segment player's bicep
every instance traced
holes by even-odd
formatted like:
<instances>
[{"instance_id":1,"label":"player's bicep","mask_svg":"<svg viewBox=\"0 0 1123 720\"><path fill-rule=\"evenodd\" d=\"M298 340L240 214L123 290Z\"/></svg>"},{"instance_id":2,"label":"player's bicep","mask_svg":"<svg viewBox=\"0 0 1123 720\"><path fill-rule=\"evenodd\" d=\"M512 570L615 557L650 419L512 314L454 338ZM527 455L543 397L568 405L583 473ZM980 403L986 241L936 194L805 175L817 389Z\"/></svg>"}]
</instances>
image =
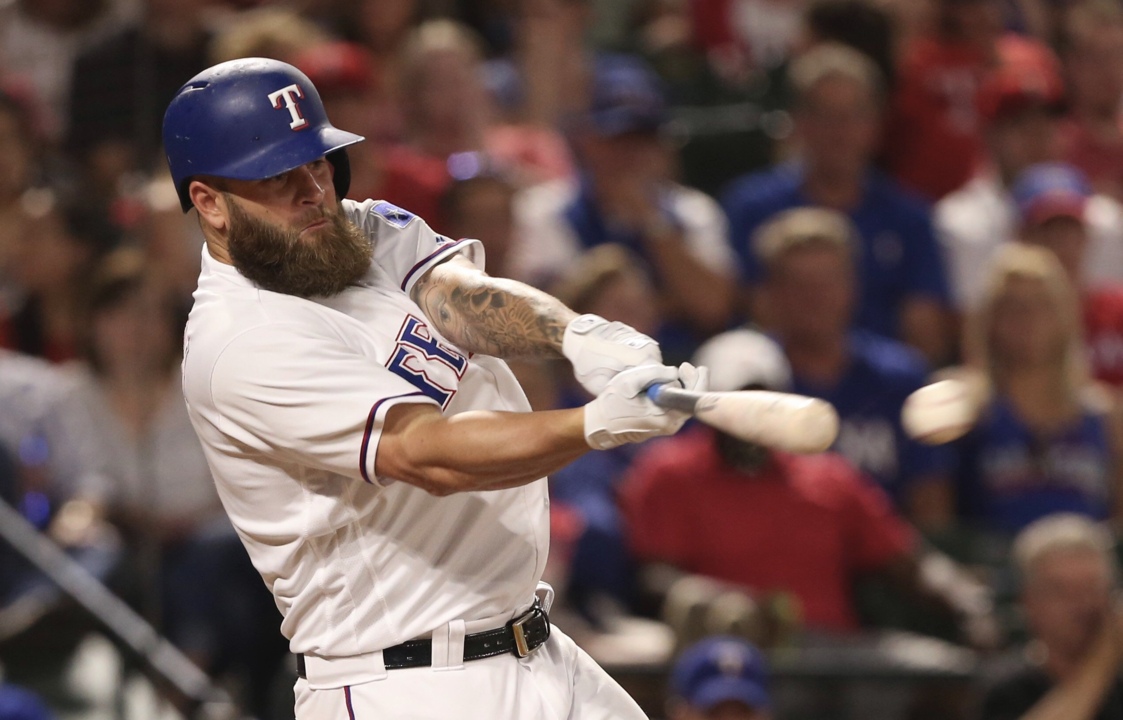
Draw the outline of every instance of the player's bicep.
<instances>
[{"instance_id":1,"label":"player's bicep","mask_svg":"<svg viewBox=\"0 0 1123 720\"><path fill-rule=\"evenodd\" d=\"M429 431L429 424L440 420L442 416L438 408L434 405L401 404L389 409L381 425L381 435L375 456L375 472L379 478L410 479L418 465L415 449L415 441L418 436Z\"/></svg>"}]
</instances>

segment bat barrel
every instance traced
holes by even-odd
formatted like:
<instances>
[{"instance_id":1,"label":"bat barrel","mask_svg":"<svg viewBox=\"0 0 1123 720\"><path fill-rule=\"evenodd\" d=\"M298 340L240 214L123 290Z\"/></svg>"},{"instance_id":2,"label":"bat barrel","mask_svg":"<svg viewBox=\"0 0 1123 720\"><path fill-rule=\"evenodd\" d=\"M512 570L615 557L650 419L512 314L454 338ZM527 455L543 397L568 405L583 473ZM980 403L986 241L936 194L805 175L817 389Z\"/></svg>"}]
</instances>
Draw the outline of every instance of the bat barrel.
<instances>
[{"instance_id":1,"label":"bat barrel","mask_svg":"<svg viewBox=\"0 0 1123 720\"><path fill-rule=\"evenodd\" d=\"M661 407L691 413L700 421L742 440L785 451L801 453L814 453L824 451L835 441L839 428L839 419L833 406L823 400L780 392L764 391L719 392L703 393L688 391L669 385L656 385L647 389L648 398Z\"/></svg>"}]
</instances>

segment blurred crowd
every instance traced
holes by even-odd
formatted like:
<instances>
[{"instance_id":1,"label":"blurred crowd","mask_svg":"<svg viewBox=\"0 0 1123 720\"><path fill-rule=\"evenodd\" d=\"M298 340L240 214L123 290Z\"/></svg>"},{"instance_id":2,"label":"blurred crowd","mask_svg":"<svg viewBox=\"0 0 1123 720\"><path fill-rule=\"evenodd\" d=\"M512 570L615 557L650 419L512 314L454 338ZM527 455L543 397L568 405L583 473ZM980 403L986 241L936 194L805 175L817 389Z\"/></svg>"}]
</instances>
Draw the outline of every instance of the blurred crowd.
<instances>
[{"instance_id":1,"label":"blurred crowd","mask_svg":"<svg viewBox=\"0 0 1123 720\"><path fill-rule=\"evenodd\" d=\"M576 310L622 321L659 339L668 363L692 359L711 367L714 388L792 391L830 400L842 418L833 452L805 458L754 446L698 425L668 440L587 455L551 479L555 544L548 572L573 623L604 634L635 615L668 624L678 647L723 632L684 655L672 678L667 714L678 719L829 717L770 706L765 657L814 637L856 639L892 627L963 644L993 659L976 699L922 717L1123 718L1123 610L1116 607L1116 532L1123 505L1123 0L0 0L0 496L92 573L115 589L212 676L230 678L246 708L269 718L271 686L288 661L275 607L227 521L179 394L180 337L199 268L202 237L192 213L182 214L160 150L161 113L176 90L201 69L228 59L261 55L296 64L318 88L333 124L367 137L349 151L352 198L382 198L424 218L439 234L483 240L489 274L522 280L552 292ZM900 422L904 399L927 382L969 376L988 389L979 421L960 441L936 446L910 439ZM0 658L15 681L38 647L7 613L50 584L0 541ZM514 364L536 410L588 401L563 366Z\"/></svg>"}]
</instances>

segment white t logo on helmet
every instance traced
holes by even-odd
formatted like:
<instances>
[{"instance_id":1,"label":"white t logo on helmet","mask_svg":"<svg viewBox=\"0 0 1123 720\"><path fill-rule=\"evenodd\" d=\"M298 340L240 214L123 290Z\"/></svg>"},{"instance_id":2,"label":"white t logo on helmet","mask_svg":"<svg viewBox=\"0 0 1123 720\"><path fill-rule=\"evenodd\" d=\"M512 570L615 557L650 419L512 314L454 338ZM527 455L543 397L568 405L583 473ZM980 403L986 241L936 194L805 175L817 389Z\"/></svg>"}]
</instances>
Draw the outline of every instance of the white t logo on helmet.
<instances>
[{"instance_id":1,"label":"white t logo on helmet","mask_svg":"<svg viewBox=\"0 0 1123 720\"><path fill-rule=\"evenodd\" d=\"M289 113L291 118L290 126L291 130L301 130L309 126L309 122L301 115L297 99L303 99L304 95L299 85L294 83L269 94L268 98L274 108L278 110L282 108L282 103Z\"/></svg>"}]
</instances>

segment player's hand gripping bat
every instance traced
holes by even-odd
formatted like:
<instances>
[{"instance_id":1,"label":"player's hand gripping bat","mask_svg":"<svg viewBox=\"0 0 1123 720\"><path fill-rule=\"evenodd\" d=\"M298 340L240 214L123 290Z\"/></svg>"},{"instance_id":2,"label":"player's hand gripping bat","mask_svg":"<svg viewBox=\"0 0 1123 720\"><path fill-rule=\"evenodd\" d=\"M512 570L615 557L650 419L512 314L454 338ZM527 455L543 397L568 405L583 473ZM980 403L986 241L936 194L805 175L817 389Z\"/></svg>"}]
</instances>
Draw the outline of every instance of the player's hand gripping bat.
<instances>
[{"instance_id":1,"label":"player's hand gripping bat","mask_svg":"<svg viewBox=\"0 0 1123 720\"><path fill-rule=\"evenodd\" d=\"M663 384L650 386L647 391L648 397L658 406L690 413L700 421L739 439L771 448L796 453L814 453L824 451L834 442L839 430L839 418L833 406L825 401L794 394L754 390L731 392L693 392Z\"/></svg>"}]
</instances>

